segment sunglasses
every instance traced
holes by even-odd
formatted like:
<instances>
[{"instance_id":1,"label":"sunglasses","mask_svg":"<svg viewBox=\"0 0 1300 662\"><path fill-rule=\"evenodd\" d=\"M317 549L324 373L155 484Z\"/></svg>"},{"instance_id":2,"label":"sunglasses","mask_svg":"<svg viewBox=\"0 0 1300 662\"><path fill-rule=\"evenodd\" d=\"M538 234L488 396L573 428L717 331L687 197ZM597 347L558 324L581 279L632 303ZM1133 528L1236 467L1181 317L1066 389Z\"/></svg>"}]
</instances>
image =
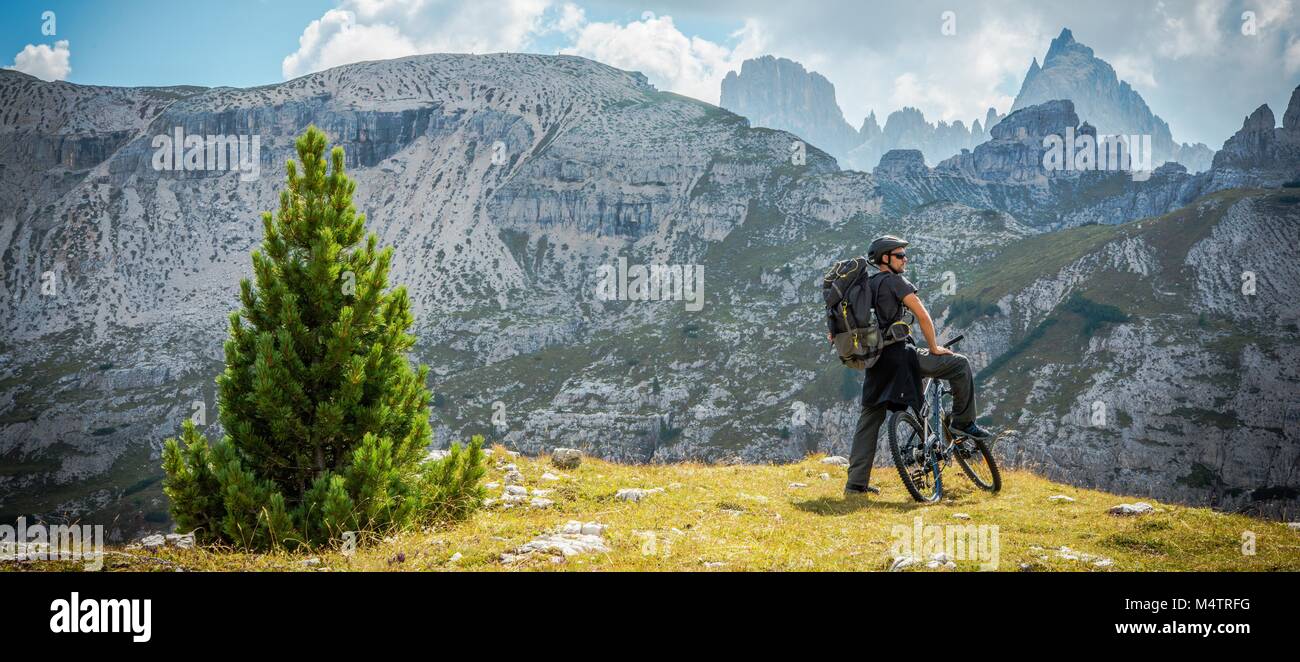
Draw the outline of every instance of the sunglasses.
<instances>
[{"instance_id":1,"label":"sunglasses","mask_svg":"<svg viewBox=\"0 0 1300 662\"><path fill-rule=\"evenodd\" d=\"M903 260L908 260L908 255L905 253L892 253L887 255Z\"/></svg>"}]
</instances>

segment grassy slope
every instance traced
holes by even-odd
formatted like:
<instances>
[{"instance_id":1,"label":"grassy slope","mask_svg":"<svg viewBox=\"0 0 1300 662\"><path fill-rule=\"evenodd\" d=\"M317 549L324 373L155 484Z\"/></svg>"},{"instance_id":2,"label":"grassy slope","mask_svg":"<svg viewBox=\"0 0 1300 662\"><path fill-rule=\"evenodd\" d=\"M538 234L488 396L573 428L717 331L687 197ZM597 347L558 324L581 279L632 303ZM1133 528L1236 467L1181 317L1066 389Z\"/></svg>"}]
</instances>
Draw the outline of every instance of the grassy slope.
<instances>
[{"instance_id":1,"label":"grassy slope","mask_svg":"<svg viewBox=\"0 0 1300 662\"><path fill-rule=\"evenodd\" d=\"M999 526L1000 570L1030 569L1059 571L1246 570L1300 570L1300 534L1279 523L1156 502L1157 512L1129 519L1106 514L1113 504L1138 500L1054 483L1025 472L1010 472L1001 495L977 492L955 466L951 470L950 497L939 505L925 506L909 501L892 467L877 467L876 481L885 491L878 499L842 498L843 468L822 464L815 457L792 465L623 465L588 459L576 470L561 472L550 467L545 458L514 458L529 487L552 488L555 505L548 509L486 509L467 521L430 531L406 533L361 548L350 558L336 552L320 553L321 567L333 570L600 570L633 571L668 570L883 570L889 565L893 526L912 527L915 516L927 524L963 524L951 516L959 511L972 516L966 524ZM256 555L218 551L169 549L153 555L137 551L109 557L108 568L116 570L302 570L305 554ZM560 565L538 558L514 566L501 563L500 555L569 520L596 521L610 526L605 535L610 553L571 557ZM1058 558L1049 548L1061 546L1115 560L1106 570L1077 561ZM623 487L667 488L637 504L614 500L615 491ZM1241 553L1243 531L1256 533L1256 556ZM77 563L25 564L26 569L77 568ZM656 533L656 554L645 554L645 530ZM540 475L548 470L565 476L558 482L541 481ZM1067 494L1077 501L1060 504L1047 501L1054 494ZM958 570L977 570L976 561L958 561ZM502 472L493 468L488 480L501 481ZM463 559L453 564L448 559L459 551ZM807 483L807 488L790 488L792 482Z\"/></svg>"}]
</instances>

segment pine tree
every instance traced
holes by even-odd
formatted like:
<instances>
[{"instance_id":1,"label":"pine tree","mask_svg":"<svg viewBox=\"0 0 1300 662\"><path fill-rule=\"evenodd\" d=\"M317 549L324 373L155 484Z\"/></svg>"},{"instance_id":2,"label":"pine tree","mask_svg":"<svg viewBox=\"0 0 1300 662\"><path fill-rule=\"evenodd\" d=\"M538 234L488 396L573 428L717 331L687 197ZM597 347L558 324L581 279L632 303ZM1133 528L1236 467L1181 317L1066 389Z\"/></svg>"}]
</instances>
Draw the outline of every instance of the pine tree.
<instances>
[{"instance_id":1,"label":"pine tree","mask_svg":"<svg viewBox=\"0 0 1300 662\"><path fill-rule=\"evenodd\" d=\"M334 146L327 169L324 134L313 126L295 141L302 173L291 159L287 164L287 190L281 192L279 214L263 213L264 241L252 255L254 281L241 281L241 310L230 313L224 372L217 379L223 440L213 445L187 420L178 439L168 439L163 447L164 487L179 530L196 530L200 539L254 549L328 544L350 531L379 532L468 514L482 501L484 466L481 436L437 462L423 462L430 439L428 366L413 369L406 357L416 338L406 332L414 321L404 287L387 288L392 249L377 250L377 235L364 233L364 215L357 214L351 200L355 185L344 173L344 149Z\"/></svg>"}]
</instances>

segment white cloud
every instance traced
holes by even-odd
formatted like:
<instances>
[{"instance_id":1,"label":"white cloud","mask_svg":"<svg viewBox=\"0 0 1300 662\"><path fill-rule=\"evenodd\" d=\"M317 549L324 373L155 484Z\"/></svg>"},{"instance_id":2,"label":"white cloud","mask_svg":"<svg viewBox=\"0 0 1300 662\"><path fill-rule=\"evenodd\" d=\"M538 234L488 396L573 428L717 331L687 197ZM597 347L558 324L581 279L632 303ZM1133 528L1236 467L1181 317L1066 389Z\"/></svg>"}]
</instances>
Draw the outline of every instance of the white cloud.
<instances>
[{"instance_id":1,"label":"white cloud","mask_svg":"<svg viewBox=\"0 0 1300 662\"><path fill-rule=\"evenodd\" d=\"M886 112L905 106L916 107L924 112L928 121L944 120L951 123L959 119L968 126L976 119L982 120L990 106L1006 113L1014 101L1014 96L1003 91L1009 82L1014 90L1019 88L1020 80L1031 58L1040 51L1043 32L1035 26L1020 25L1013 30L995 20L981 25L969 39L941 39L933 45L930 53L906 72L894 78ZM960 67L950 66L956 62L963 63Z\"/></svg>"},{"instance_id":2,"label":"white cloud","mask_svg":"<svg viewBox=\"0 0 1300 662\"><path fill-rule=\"evenodd\" d=\"M658 17L646 11L640 20L621 24L615 22L571 23L568 30L573 41L571 46L560 49L561 53L586 57L621 69L641 71L657 87L716 104L719 100L721 81L729 70L739 70L743 60L761 55L764 41L757 24L749 20L729 36L737 43L733 48L698 37L688 37L677 28L671 16Z\"/></svg>"},{"instance_id":3,"label":"white cloud","mask_svg":"<svg viewBox=\"0 0 1300 662\"><path fill-rule=\"evenodd\" d=\"M1292 37L1287 44L1284 54L1284 61L1285 69L1288 75L1292 75L1300 71L1300 38Z\"/></svg>"},{"instance_id":4,"label":"white cloud","mask_svg":"<svg viewBox=\"0 0 1300 662\"><path fill-rule=\"evenodd\" d=\"M1167 13L1165 2L1158 3L1157 12L1163 15L1164 34L1160 37L1158 49L1161 55L1176 59L1196 55L1211 55L1217 52L1221 39L1220 27L1227 4L1227 0L1198 0L1189 16L1185 11L1185 7L1178 3L1177 10L1184 14L1175 16Z\"/></svg>"},{"instance_id":5,"label":"white cloud","mask_svg":"<svg viewBox=\"0 0 1300 662\"><path fill-rule=\"evenodd\" d=\"M1255 0L1252 4L1259 7L1256 12L1257 26L1260 30L1264 30L1276 24L1284 24L1292 16L1292 0Z\"/></svg>"},{"instance_id":6,"label":"white cloud","mask_svg":"<svg viewBox=\"0 0 1300 662\"><path fill-rule=\"evenodd\" d=\"M19 71L47 81L65 80L71 71L69 41L64 39L56 42L53 48L45 44L34 45L29 44L15 56L13 66L7 68Z\"/></svg>"},{"instance_id":7,"label":"white cloud","mask_svg":"<svg viewBox=\"0 0 1300 662\"><path fill-rule=\"evenodd\" d=\"M541 19L552 0L495 0L491 2L456 2L449 0L343 0L339 5L308 25L300 36L298 50L282 61L282 75L289 78L353 62L401 57L420 53L451 52L477 53L525 50L533 36L541 31Z\"/></svg>"}]
</instances>

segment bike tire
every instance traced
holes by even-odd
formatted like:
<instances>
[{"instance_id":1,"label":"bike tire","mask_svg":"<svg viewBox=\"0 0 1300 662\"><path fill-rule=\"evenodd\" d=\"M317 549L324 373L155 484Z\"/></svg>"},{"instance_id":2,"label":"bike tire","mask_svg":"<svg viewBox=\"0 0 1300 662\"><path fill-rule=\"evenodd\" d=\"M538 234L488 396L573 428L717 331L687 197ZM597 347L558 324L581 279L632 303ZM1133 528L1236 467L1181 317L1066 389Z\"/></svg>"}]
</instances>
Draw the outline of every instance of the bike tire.
<instances>
[{"instance_id":1,"label":"bike tire","mask_svg":"<svg viewBox=\"0 0 1300 662\"><path fill-rule=\"evenodd\" d=\"M984 441L976 439L967 439L973 442L989 469L991 480L987 481L977 475L962 456L960 452L954 453L958 463L966 475L978 488L995 493L999 492L1002 486L1002 481L999 469L990 450Z\"/></svg>"},{"instance_id":2,"label":"bike tire","mask_svg":"<svg viewBox=\"0 0 1300 662\"><path fill-rule=\"evenodd\" d=\"M908 463L903 454L900 426L907 426L923 442L923 428L911 412L893 412L889 415L888 426L891 455L903 485L914 500L924 503L932 503L941 500L943 490L940 472L931 469L927 473L933 476L934 486L928 495L914 480L908 468Z\"/></svg>"}]
</instances>

